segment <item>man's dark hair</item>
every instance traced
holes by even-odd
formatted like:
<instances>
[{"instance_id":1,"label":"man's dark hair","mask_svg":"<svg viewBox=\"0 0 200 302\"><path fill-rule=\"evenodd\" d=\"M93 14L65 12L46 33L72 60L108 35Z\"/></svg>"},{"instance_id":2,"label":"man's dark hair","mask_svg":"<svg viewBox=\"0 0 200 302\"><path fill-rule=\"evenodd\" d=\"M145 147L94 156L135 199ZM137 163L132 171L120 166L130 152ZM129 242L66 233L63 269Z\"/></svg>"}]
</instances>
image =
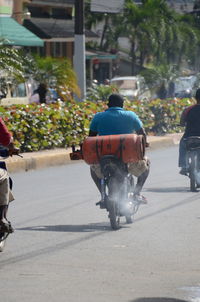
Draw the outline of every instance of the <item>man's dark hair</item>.
<instances>
[{"instance_id":1,"label":"man's dark hair","mask_svg":"<svg viewBox=\"0 0 200 302\"><path fill-rule=\"evenodd\" d=\"M198 88L196 92L196 93L195 97L198 103L200 103L200 88Z\"/></svg>"},{"instance_id":2,"label":"man's dark hair","mask_svg":"<svg viewBox=\"0 0 200 302\"><path fill-rule=\"evenodd\" d=\"M124 100L122 96L118 94L111 94L108 99L108 105L109 109L111 107L119 107L123 108L123 106Z\"/></svg>"}]
</instances>

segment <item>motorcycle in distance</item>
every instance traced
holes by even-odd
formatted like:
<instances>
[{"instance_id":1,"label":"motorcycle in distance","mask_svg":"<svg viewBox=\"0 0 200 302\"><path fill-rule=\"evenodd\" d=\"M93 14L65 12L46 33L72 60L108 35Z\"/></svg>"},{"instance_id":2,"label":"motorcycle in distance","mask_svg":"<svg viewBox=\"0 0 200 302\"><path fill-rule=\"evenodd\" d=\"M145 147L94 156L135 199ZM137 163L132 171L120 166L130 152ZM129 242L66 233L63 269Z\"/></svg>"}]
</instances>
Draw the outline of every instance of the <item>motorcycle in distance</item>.
<instances>
[{"instance_id":1,"label":"motorcycle in distance","mask_svg":"<svg viewBox=\"0 0 200 302\"><path fill-rule=\"evenodd\" d=\"M2 157L4 159L2 162L0 159L0 168L7 170L7 167L5 161L4 161L7 158L10 156L15 155L22 157L24 157L23 156L19 154L19 150L16 149L16 153L10 154L9 155L9 151L7 149L3 148L4 149L0 149L0 157ZM0 252L4 252L3 251L5 247L5 244L6 240L10 233L5 232L1 232L1 227L0 230ZM13 186L13 182L10 176L9 179L10 189L11 191Z\"/></svg>"},{"instance_id":2,"label":"motorcycle in distance","mask_svg":"<svg viewBox=\"0 0 200 302\"><path fill-rule=\"evenodd\" d=\"M188 175L190 179L190 189L192 192L196 192L198 187L199 189L200 187L200 137L196 136L192 136L184 139L186 144L187 152L187 161Z\"/></svg>"}]
</instances>

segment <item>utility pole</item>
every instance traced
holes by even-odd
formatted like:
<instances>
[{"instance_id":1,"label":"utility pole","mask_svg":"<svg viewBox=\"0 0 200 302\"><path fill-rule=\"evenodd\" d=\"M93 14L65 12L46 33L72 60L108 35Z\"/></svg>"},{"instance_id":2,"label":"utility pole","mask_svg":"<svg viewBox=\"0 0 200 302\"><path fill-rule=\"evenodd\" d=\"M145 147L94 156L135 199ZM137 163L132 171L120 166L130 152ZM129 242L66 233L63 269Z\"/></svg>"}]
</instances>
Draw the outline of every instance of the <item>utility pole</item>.
<instances>
[{"instance_id":1,"label":"utility pole","mask_svg":"<svg viewBox=\"0 0 200 302\"><path fill-rule=\"evenodd\" d=\"M84 18L84 0L75 0L75 40L74 61L74 69L76 73L78 80L78 84L80 88L81 92L81 97L82 101L85 98L86 94L86 77L85 56L85 39Z\"/></svg>"}]
</instances>

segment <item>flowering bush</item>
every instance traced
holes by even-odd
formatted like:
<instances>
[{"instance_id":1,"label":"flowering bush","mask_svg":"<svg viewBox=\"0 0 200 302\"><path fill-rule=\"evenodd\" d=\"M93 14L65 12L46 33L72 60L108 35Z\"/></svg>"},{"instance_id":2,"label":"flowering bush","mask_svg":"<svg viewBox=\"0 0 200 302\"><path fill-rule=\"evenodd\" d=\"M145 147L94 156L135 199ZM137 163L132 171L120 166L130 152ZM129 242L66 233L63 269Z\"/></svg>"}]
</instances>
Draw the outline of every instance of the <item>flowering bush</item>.
<instances>
[{"instance_id":1,"label":"flowering bush","mask_svg":"<svg viewBox=\"0 0 200 302\"><path fill-rule=\"evenodd\" d=\"M8 107L0 107L0 113L9 129L12 133L16 143L20 148L22 152L27 152L71 146L73 143L77 145L82 142L84 138L88 135L89 128L89 124L93 116L96 112L100 112L106 109L106 102L93 102L87 101L78 103L72 102L62 102L48 105L44 104L16 105ZM179 126L180 115L184 108L194 103L194 99L170 99L162 100L156 99L148 102L134 101L135 102L125 101L125 109L134 111L141 119L148 134L161 135L166 133L179 132L182 130Z\"/></svg>"}]
</instances>

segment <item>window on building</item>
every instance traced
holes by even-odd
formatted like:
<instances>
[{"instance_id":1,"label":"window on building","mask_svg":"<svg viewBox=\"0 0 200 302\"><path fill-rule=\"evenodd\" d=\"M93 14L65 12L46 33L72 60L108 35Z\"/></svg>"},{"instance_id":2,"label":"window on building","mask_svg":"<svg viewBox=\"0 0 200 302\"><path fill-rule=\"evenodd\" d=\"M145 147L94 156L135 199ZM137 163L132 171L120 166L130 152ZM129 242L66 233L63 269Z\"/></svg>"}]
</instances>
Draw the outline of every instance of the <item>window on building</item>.
<instances>
[{"instance_id":1,"label":"window on building","mask_svg":"<svg viewBox=\"0 0 200 302\"><path fill-rule=\"evenodd\" d=\"M56 42L55 45L55 49L54 56L57 57L61 57L62 56L61 51L61 43L60 42Z\"/></svg>"},{"instance_id":2,"label":"window on building","mask_svg":"<svg viewBox=\"0 0 200 302\"><path fill-rule=\"evenodd\" d=\"M49 18L50 16L50 9L47 7L40 7L28 6L28 9L31 14L31 17Z\"/></svg>"},{"instance_id":3,"label":"window on building","mask_svg":"<svg viewBox=\"0 0 200 302\"><path fill-rule=\"evenodd\" d=\"M72 19L72 11L70 9L56 8L52 8L51 13L51 17L57 19Z\"/></svg>"},{"instance_id":4,"label":"window on building","mask_svg":"<svg viewBox=\"0 0 200 302\"><path fill-rule=\"evenodd\" d=\"M67 46L65 41L63 44L62 42L62 56L65 57L67 56Z\"/></svg>"}]
</instances>

